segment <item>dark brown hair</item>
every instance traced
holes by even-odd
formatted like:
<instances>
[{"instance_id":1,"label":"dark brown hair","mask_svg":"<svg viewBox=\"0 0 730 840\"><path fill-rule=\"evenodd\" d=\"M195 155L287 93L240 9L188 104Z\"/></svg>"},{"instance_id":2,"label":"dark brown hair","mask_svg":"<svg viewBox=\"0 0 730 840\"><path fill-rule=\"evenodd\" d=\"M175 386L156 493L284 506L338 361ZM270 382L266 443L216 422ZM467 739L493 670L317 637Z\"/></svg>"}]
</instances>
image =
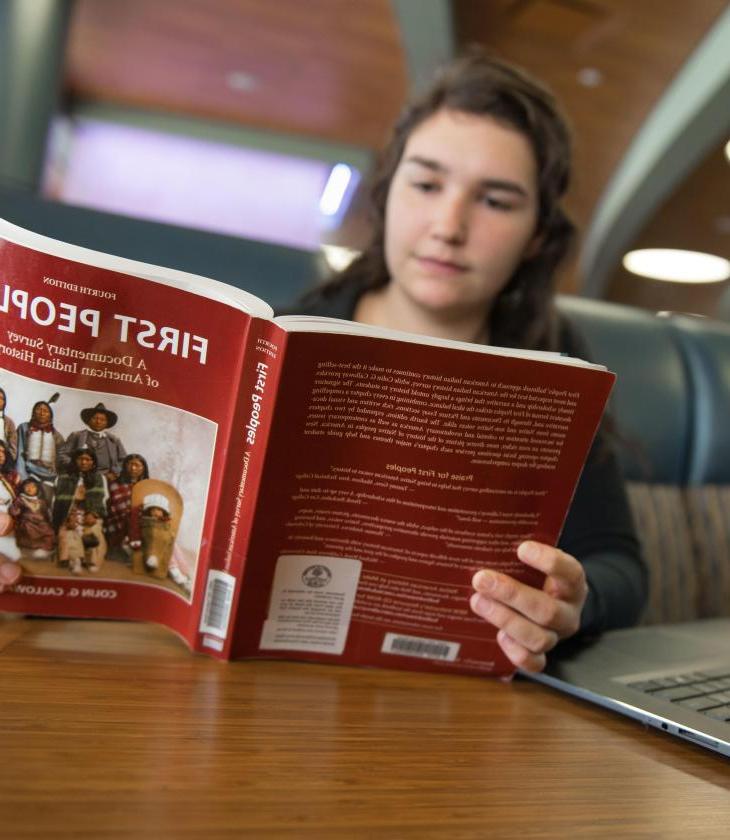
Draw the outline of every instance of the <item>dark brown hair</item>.
<instances>
[{"instance_id":1,"label":"dark brown hair","mask_svg":"<svg viewBox=\"0 0 730 840\"><path fill-rule=\"evenodd\" d=\"M551 93L523 71L497 59L483 49L475 47L443 68L430 88L406 107L396 123L390 140L381 156L371 190L373 233L368 247L350 266L329 282L309 293L303 301L307 305L329 296L344 286L364 291L384 286L390 281L384 253L386 203L391 182L411 133L428 118L443 109L490 117L521 132L531 144L537 165L539 206L536 233L538 244L536 252L525 258L496 299L489 315L488 326L490 341L495 344L533 348L551 348L555 346L553 303L555 269L568 250L574 234L574 227L559 204L570 182L571 142L566 123Z\"/></svg>"},{"instance_id":2,"label":"dark brown hair","mask_svg":"<svg viewBox=\"0 0 730 840\"><path fill-rule=\"evenodd\" d=\"M143 466L143 472L139 480L145 479L149 479L149 469L146 459L141 455L137 453L130 453L123 459L121 473L118 479L118 483L123 484L129 484L133 483L128 472L128 466L132 459L138 460Z\"/></svg>"},{"instance_id":3,"label":"dark brown hair","mask_svg":"<svg viewBox=\"0 0 730 840\"><path fill-rule=\"evenodd\" d=\"M2 465L0 465L0 474L10 473L14 467L14 460L10 451L7 445L4 441L0 440L0 446L5 454L5 459Z\"/></svg>"}]
</instances>

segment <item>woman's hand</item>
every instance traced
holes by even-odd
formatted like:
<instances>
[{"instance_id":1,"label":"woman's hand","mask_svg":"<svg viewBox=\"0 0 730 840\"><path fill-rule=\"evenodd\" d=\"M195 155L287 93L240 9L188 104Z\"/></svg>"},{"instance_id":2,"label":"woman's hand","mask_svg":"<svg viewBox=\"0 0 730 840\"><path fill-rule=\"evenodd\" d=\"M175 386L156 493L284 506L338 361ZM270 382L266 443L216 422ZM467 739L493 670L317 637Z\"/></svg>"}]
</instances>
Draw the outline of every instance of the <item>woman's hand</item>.
<instances>
[{"instance_id":1,"label":"woman's hand","mask_svg":"<svg viewBox=\"0 0 730 840\"><path fill-rule=\"evenodd\" d=\"M9 561L0 555L0 594L10 589L20 580L22 573L22 569L20 564Z\"/></svg>"},{"instance_id":2,"label":"woman's hand","mask_svg":"<svg viewBox=\"0 0 730 840\"><path fill-rule=\"evenodd\" d=\"M533 541L525 541L518 546L517 555L522 562L545 573L546 577L542 591L524 584L507 575L487 570L477 571L472 581L475 591L470 600L471 610L498 628L497 641L504 653L514 665L529 671L541 671L546 665L546 655L559 641L574 634L579 628L581 612L587 596L588 589L583 567L574 557L554 547Z\"/></svg>"}]
</instances>

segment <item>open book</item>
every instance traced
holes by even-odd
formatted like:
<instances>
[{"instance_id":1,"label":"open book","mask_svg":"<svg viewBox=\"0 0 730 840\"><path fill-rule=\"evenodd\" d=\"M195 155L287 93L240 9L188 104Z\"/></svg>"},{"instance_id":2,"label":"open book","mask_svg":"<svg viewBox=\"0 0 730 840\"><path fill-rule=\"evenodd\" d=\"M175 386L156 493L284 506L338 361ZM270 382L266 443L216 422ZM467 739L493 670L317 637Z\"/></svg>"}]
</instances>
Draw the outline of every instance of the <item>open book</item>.
<instances>
[{"instance_id":1,"label":"open book","mask_svg":"<svg viewBox=\"0 0 730 840\"><path fill-rule=\"evenodd\" d=\"M335 320L300 317L273 318L269 305L243 291L211 280L66 245L0 221L0 386L4 400L0 425L0 554L23 566L23 577L13 590L0 595L0 610L46 615L154 620L176 631L192 649L223 658L290 658L420 670L500 674L513 670L496 645L495 631L468 608L472 574L489 566L540 587L542 576L518 563L514 547L526 537L555 544L614 378L603 368L566 357L442 341Z\"/></svg>"}]
</instances>

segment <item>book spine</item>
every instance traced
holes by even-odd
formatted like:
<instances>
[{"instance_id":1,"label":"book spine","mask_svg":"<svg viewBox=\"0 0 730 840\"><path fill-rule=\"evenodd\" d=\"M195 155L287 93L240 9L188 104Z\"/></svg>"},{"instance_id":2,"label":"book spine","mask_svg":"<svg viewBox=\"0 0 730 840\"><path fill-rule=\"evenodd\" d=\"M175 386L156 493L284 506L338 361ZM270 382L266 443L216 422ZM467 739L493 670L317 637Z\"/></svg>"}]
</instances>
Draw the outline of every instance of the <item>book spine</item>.
<instances>
[{"instance_id":1,"label":"book spine","mask_svg":"<svg viewBox=\"0 0 730 840\"><path fill-rule=\"evenodd\" d=\"M274 322L254 319L248 331L236 407L226 457L226 463L214 526L209 565L202 598L195 648L221 659L229 658L236 612L249 540L275 401L286 335Z\"/></svg>"}]
</instances>

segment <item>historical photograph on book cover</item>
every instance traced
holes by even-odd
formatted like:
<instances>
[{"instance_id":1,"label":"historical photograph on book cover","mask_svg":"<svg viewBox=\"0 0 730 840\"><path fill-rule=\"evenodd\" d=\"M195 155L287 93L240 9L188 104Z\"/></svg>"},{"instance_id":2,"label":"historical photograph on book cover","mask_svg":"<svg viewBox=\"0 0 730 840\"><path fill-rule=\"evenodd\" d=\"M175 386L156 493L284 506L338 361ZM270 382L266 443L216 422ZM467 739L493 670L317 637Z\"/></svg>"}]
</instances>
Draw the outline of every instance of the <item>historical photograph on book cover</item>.
<instances>
[{"instance_id":1,"label":"historical photograph on book cover","mask_svg":"<svg viewBox=\"0 0 730 840\"><path fill-rule=\"evenodd\" d=\"M23 567L24 585L32 585L34 578L63 578L135 583L165 588L190 602L196 573L217 427L213 422L190 412L134 397L56 386L5 371L0 379L0 553Z\"/></svg>"}]
</instances>

